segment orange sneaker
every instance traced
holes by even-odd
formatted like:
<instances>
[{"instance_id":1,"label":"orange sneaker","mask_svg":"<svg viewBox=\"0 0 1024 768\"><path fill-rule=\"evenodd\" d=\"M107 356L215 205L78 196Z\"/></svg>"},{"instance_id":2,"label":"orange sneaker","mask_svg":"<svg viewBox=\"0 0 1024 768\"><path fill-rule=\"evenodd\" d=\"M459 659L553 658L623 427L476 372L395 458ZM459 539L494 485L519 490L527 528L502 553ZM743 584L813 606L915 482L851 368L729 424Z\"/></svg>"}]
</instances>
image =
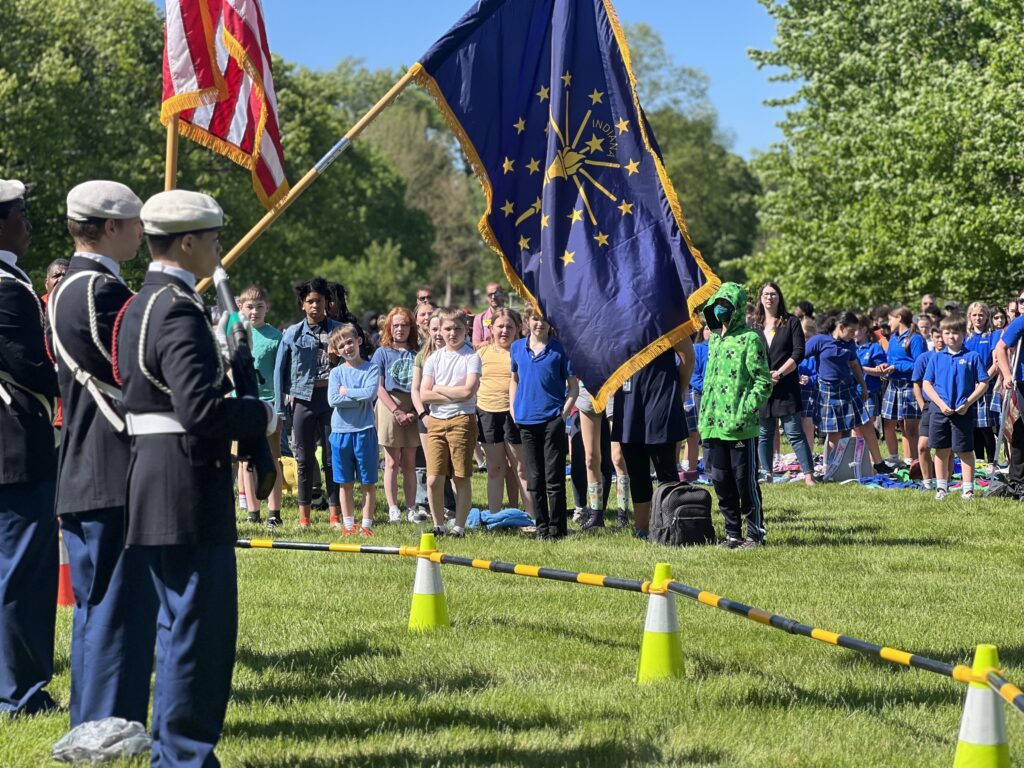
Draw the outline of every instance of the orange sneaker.
<instances>
[{"instance_id":1,"label":"orange sneaker","mask_svg":"<svg viewBox=\"0 0 1024 768\"><path fill-rule=\"evenodd\" d=\"M343 528L341 532L344 535L355 535L358 531L354 526L349 528Z\"/></svg>"},{"instance_id":2,"label":"orange sneaker","mask_svg":"<svg viewBox=\"0 0 1024 768\"><path fill-rule=\"evenodd\" d=\"M300 516L298 525L300 529L306 529L310 528L311 523L309 518Z\"/></svg>"},{"instance_id":3,"label":"orange sneaker","mask_svg":"<svg viewBox=\"0 0 1024 768\"><path fill-rule=\"evenodd\" d=\"M340 517L333 513L330 517L330 529L337 529L341 527Z\"/></svg>"},{"instance_id":4,"label":"orange sneaker","mask_svg":"<svg viewBox=\"0 0 1024 768\"><path fill-rule=\"evenodd\" d=\"M365 537L373 537L373 533L372 529L364 527L360 527L359 534Z\"/></svg>"}]
</instances>

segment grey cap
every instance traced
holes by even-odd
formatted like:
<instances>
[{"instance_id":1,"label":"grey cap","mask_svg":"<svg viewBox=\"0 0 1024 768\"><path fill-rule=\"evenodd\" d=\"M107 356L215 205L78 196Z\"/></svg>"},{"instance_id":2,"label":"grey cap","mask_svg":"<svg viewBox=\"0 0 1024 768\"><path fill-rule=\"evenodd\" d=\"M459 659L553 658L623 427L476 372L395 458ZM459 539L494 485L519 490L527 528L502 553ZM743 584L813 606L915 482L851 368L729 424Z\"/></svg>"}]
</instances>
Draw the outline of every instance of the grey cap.
<instances>
[{"instance_id":1,"label":"grey cap","mask_svg":"<svg viewBox=\"0 0 1024 768\"><path fill-rule=\"evenodd\" d=\"M171 190L156 194L147 200L142 207L141 214L145 235L170 235L219 228L223 226L223 211L213 197L202 193L185 190Z\"/></svg>"},{"instance_id":2,"label":"grey cap","mask_svg":"<svg viewBox=\"0 0 1024 768\"><path fill-rule=\"evenodd\" d=\"M77 185L67 194L67 218L76 221L84 221L92 218L121 220L138 218L142 207L142 201L128 186L117 182L102 180L92 180Z\"/></svg>"},{"instance_id":3,"label":"grey cap","mask_svg":"<svg viewBox=\"0 0 1024 768\"><path fill-rule=\"evenodd\" d=\"M0 203L4 203L19 199L24 196L26 188L22 182L17 180L6 180L0 179Z\"/></svg>"}]
</instances>

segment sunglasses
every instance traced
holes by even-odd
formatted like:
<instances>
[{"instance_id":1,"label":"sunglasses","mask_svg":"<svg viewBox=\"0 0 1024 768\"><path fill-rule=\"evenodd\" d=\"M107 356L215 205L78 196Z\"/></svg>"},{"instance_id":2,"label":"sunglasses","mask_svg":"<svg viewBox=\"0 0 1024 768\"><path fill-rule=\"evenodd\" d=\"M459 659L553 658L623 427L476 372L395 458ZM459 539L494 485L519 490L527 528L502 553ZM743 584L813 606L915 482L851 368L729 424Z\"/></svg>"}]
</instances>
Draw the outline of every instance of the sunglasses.
<instances>
[{"instance_id":1,"label":"sunglasses","mask_svg":"<svg viewBox=\"0 0 1024 768\"><path fill-rule=\"evenodd\" d=\"M417 303L423 303L427 302L432 301L432 295L425 295L423 296L417 296L416 299Z\"/></svg>"},{"instance_id":2,"label":"sunglasses","mask_svg":"<svg viewBox=\"0 0 1024 768\"><path fill-rule=\"evenodd\" d=\"M495 291L487 293L488 298L493 298L502 295L502 291L498 290L499 291Z\"/></svg>"},{"instance_id":3,"label":"sunglasses","mask_svg":"<svg viewBox=\"0 0 1024 768\"><path fill-rule=\"evenodd\" d=\"M1024 303L1024 296L1021 296L1016 298L1016 303L1020 304L1023 303Z\"/></svg>"}]
</instances>

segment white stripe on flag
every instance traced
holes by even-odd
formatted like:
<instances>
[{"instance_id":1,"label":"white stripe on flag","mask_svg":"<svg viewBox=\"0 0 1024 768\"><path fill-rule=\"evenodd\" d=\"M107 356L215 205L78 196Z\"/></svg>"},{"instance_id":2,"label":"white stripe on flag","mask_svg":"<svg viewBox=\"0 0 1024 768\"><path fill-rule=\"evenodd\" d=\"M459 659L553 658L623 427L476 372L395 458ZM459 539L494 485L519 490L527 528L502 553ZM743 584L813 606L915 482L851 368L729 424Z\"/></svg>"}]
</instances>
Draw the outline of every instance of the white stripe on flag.
<instances>
[{"instance_id":1,"label":"white stripe on flag","mask_svg":"<svg viewBox=\"0 0 1024 768\"><path fill-rule=\"evenodd\" d=\"M285 179L282 160L278 150L268 132L265 130L261 138L260 147L260 158L266 165L271 174L276 187L281 185Z\"/></svg>"},{"instance_id":2,"label":"white stripe on flag","mask_svg":"<svg viewBox=\"0 0 1024 768\"><path fill-rule=\"evenodd\" d=\"M179 1L175 0L168 0L166 7L166 29L167 39L166 43L168 66L175 94L188 93L198 90L198 83L188 43Z\"/></svg>"},{"instance_id":3,"label":"white stripe on flag","mask_svg":"<svg viewBox=\"0 0 1024 768\"><path fill-rule=\"evenodd\" d=\"M249 100L252 83L251 78L244 74L239 85L239 90L231 123L225 139L230 143L236 146L240 146L247 129L249 122L248 112L249 108Z\"/></svg>"}]
</instances>

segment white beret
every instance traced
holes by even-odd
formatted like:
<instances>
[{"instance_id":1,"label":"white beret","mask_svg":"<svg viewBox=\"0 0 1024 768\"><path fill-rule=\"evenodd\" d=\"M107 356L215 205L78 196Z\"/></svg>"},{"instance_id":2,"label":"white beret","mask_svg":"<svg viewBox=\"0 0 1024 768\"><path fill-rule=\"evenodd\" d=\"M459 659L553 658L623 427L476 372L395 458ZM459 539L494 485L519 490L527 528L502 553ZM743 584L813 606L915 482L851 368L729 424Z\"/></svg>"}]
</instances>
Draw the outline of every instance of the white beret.
<instances>
[{"instance_id":1,"label":"white beret","mask_svg":"<svg viewBox=\"0 0 1024 768\"><path fill-rule=\"evenodd\" d=\"M102 180L92 180L77 185L67 194L67 219L82 221L92 218L125 220L139 217L143 202L128 186L117 182Z\"/></svg>"},{"instance_id":2,"label":"white beret","mask_svg":"<svg viewBox=\"0 0 1024 768\"><path fill-rule=\"evenodd\" d=\"M171 235L223 227L223 211L214 198L202 193L185 190L171 190L156 194L147 200L140 211L146 235Z\"/></svg>"},{"instance_id":3,"label":"white beret","mask_svg":"<svg viewBox=\"0 0 1024 768\"><path fill-rule=\"evenodd\" d=\"M19 199L24 196L26 187L21 181L15 180L6 180L0 179L0 203L4 203Z\"/></svg>"}]
</instances>

